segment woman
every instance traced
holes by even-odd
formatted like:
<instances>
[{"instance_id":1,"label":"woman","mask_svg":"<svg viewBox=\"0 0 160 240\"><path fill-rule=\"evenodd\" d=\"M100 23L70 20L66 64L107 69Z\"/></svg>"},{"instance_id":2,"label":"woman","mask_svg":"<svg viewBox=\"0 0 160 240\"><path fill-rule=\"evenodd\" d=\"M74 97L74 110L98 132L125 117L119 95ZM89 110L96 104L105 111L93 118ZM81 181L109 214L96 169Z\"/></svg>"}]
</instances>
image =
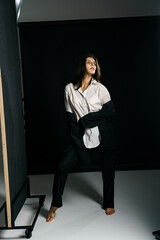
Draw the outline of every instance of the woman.
<instances>
[{"instance_id":1,"label":"woman","mask_svg":"<svg viewBox=\"0 0 160 240\"><path fill-rule=\"evenodd\" d=\"M100 83L100 75L101 77L100 69L97 58L92 54L88 54L81 58L77 69L75 82L67 84L65 88L65 107L71 135L72 139L72 145L64 151L64 156L59 165L57 172L56 171L53 187L53 198L46 222L51 222L55 215L56 210L62 206L62 196L68 172L80 161L86 162L89 158L92 162L93 154L98 157L102 167L103 189L103 208L105 209L106 215L111 215L115 213L114 204L114 139L113 125L112 123L115 113L114 106L111 100L110 95L105 86Z\"/></svg>"}]
</instances>

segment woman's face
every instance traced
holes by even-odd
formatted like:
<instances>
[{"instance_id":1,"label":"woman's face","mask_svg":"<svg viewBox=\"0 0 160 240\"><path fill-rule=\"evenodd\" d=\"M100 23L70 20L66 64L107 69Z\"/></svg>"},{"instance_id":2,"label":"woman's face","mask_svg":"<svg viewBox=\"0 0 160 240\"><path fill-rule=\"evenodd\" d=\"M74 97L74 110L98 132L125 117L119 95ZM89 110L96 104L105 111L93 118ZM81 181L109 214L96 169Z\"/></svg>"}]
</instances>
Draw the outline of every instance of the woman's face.
<instances>
[{"instance_id":1,"label":"woman's face","mask_svg":"<svg viewBox=\"0 0 160 240\"><path fill-rule=\"evenodd\" d=\"M95 62L94 58L90 57L87 57L86 60L85 64L86 68L86 73L90 75L94 75L96 71L96 60Z\"/></svg>"}]
</instances>

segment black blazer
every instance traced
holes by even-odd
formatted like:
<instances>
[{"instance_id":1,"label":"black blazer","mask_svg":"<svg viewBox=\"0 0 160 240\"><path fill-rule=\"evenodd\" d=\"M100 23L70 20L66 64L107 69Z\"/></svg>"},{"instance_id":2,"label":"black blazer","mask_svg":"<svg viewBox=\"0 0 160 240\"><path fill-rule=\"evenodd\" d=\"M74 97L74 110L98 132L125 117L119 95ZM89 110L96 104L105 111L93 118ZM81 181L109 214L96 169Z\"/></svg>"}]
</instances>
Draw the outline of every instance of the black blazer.
<instances>
[{"instance_id":1,"label":"black blazer","mask_svg":"<svg viewBox=\"0 0 160 240\"><path fill-rule=\"evenodd\" d=\"M101 138L101 144L104 149L109 150L113 150L115 147L115 133L113 121L116 114L116 113L113 102L110 99L110 101L104 104L101 110L94 112L89 113L81 118L80 117L78 123L74 114L69 112L66 112L67 119L70 127L70 132L72 140L72 143L77 150L80 149L82 150L86 148L83 142L83 137L85 130L85 128L92 128L96 126L98 126L100 132Z\"/></svg>"}]
</instances>

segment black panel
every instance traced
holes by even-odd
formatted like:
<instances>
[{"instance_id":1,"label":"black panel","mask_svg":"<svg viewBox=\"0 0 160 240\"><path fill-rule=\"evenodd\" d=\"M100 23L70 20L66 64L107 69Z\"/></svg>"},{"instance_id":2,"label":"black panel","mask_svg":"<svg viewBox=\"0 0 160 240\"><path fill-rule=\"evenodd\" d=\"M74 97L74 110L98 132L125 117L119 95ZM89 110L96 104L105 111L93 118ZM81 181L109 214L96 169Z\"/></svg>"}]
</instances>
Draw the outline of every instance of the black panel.
<instances>
[{"instance_id":1,"label":"black panel","mask_svg":"<svg viewBox=\"0 0 160 240\"><path fill-rule=\"evenodd\" d=\"M117 142L116 153L117 169L136 169L159 168L160 144L160 107L159 109L160 96L159 92L160 86L160 72L159 68L160 52L159 42L160 22L160 17L141 17L137 18L106 19L96 20L37 23L19 23L21 44L25 98L26 124L26 132L28 167L29 173L50 173L54 171L64 149L67 145L69 141L69 137L65 115L63 96L64 86L74 78L75 67L76 63L80 56L87 52L92 52L98 57L102 71L102 83L108 88L117 111L117 116L115 124L117 135ZM83 168L82 166L75 171L82 170L86 171L95 170L95 167L90 166Z\"/></svg>"},{"instance_id":2,"label":"black panel","mask_svg":"<svg viewBox=\"0 0 160 240\"><path fill-rule=\"evenodd\" d=\"M15 5L15 1L11 0L5 1L0 1L0 64L2 72L2 79L4 99L5 120L6 126L7 149L8 155L9 179L10 186L10 190L11 202L15 199L27 178L26 154L25 152L24 129L23 117L22 98L21 82L20 73L20 66L18 45L17 30L16 16ZM19 212L23 204L15 204L16 208L16 212ZM14 221L14 215L12 221ZM27 197L23 195L24 198ZM14 211L14 209L11 210Z\"/></svg>"},{"instance_id":3,"label":"black panel","mask_svg":"<svg viewBox=\"0 0 160 240\"><path fill-rule=\"evenodd\" d=\"M19 191L17 195L12 202L12 207L11 205L12 213L12 218L15 219L16 219L17 215L18 215L20 210L20 206L24 206L22 205L24 204L26 199L29 195L29 187L30 189L29 183L29 179L26 179L26 181L23 185Z\"/></svg>"}]
</instances>

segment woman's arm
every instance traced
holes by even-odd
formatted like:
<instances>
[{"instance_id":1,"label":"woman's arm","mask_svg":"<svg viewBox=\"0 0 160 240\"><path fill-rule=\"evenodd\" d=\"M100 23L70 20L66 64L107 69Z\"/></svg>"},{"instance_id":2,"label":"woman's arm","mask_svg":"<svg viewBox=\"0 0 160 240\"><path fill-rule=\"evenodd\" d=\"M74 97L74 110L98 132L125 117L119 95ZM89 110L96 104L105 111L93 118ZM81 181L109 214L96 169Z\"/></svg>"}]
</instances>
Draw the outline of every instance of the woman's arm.
<instances>
[{"instance_id":1,"label":"woman's arm","mask_svg":"<svg viewBox=\"0 0 160 240\"><path fill-rule=\"evenodd\" d=\"M102 109L96 112L92 112L86 115L79 120L80 125L84 127L82 128L91 128L99 125L104 123L104 121L108 120L109 122L113 121L113 117L115 116L115 110L113 102L111 101L111 97L109 92L107 88L102 84L100 82L99 87L99 98L101 102L102 108Z\"/></svg>"},{"instance_id":2,"label":"woman's arm","mask_svg":"<svg viewBox=\"0 0 160 240\"><path fill-rule=\"evenodd\" d=\"M64 99L66 114L67 121L70 128L71 136L76 135L78 137L82 137L84 134L84 129L79 125L79 121L78 123L77 120L71 108L69 96L69 94L68 92L65 87L64 95Z\"/></svg>"},{"instance_id":3,"label":"woman's arm","mask_svg":"<svg viewBox=\"0 0 160 240\"><path fill-rule=\"evenodd\" d=\"M93 112L89 113L80 119L79 121L80 127L81 125L84 129L87 128L92 128L99 125L103 124L105 120L112 122L114 117L115 117L116 113L113 102L111 100L109 101L103 105L102 109L96 112Z\"/></svg>"},{"instance_id":4,"label":"woman's arm","mask_svg":"<svg viewBox=\"0 0 160 240\"><path fill-rule=\"evenodd\" d=\"M73 113L70 102L69 95L69 91L67 87L65 87L64 92L64 103L66 112L68 112Z\"/></svg>"}]
</instances>

